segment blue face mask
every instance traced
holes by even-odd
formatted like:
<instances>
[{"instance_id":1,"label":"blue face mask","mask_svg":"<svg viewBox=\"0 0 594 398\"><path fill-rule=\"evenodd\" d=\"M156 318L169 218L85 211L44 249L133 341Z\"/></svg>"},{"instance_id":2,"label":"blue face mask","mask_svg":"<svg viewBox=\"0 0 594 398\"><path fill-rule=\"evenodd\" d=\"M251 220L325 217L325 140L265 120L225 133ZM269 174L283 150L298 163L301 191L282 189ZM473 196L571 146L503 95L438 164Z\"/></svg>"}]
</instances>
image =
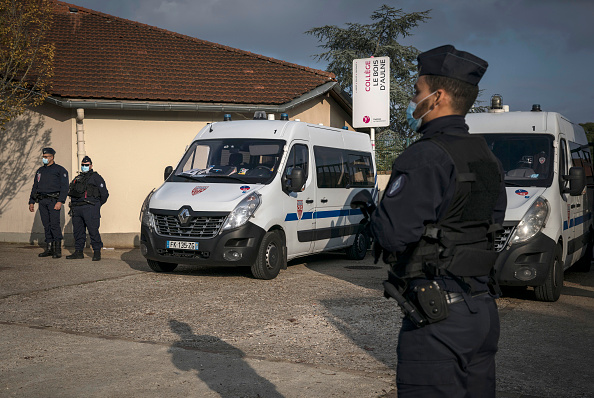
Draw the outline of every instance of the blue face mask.
<instances>
[{"instance_id":1,"label":"blue face mask","mask_svg":"<svg viewBox=\"0 0 594 398\"><path fill-rule=\"evenodd\" d=\"M45 158L42 158L42 163L45 165L49 164L49 159Z\"/></svg>"},{"instance_id":2,"label":"blue face mask","mask_svg":"<svg viewBox=\"0 0 594 398\"><path fill-rule=\"evenodd\" d=\"M408 106L406 111L406 115L407 121L411 129L416 132L421 127L423 117L425 117L432 109L429 110L424 114L420 117L418 119L414 118L413 114L417 107L417 105L432 95L436 93L436 91L430 94L417 103L416 103L411 100Z\"/></svg>"},{"instance_id":3,"label":"blue face mask","mask_svg":"<svg viewBox=\"0 0 594 398\"><path fill-rule=\"evenodd\" d=\"M90 170L90 166L81 166L81 172L88 172Z\"/></svg>"}]
</instances>

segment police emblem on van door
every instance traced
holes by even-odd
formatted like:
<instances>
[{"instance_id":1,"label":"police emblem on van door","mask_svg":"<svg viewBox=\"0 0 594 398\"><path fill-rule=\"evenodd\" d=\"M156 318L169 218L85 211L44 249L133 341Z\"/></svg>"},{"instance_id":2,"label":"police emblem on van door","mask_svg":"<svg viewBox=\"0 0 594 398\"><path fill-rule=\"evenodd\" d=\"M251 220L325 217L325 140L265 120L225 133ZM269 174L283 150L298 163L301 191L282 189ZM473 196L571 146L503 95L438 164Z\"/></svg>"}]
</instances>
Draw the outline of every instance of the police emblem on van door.
<instances>
[{"instance_id":1,"label":"police emblem on van door","mask_svg":"<svg viewBox=\"0 0 594 398\"><path fill-rule=\"evenodd\" d=\"M193 196L198 194L204 191L209 187L207 186L197 186L193 188L192 193Z\"/></svg>"},{"instance_id":2,"label":"police emblem on van door","mask_svg":"<svg viewBox=\"0 0 594 398\"><path fill-rule=\"evenodd\" d=\"M303 200L297 200L297 214L299 221L302 217L303 211Z\"/></svg>"},{"instance_id":3,"label":"police emblem on van door","mask_svg":"<svg viewBox=\"0 0 594 398\"><path fill-rule=\"evenodd\" d=\"M180 222L180 224L185 225L188 221L190 217L189 209L185 208L183 209L182 209L178 215L178 219Z\"/></svg>"}]
</instances>

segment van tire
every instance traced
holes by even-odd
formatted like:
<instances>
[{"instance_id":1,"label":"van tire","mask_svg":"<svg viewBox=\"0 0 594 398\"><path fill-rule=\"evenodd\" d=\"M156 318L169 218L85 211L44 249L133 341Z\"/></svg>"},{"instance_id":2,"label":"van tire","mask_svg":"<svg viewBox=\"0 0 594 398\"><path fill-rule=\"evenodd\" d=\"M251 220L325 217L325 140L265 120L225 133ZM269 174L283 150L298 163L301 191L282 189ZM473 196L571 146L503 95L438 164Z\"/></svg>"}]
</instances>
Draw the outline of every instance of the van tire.
<instances>
[{"instance_id":1,"label":"van tire","mask_svg":"<svg viewBox=\"0 0 594 398\"><path fill-rule=\"evenodd\" d=\"M178 264L162 262L154 260L148 259L147 258L147 263L150 268L154 271L157 272L170 272L174 270L178 265Z\"/></svg>"},{"instance_id":2,"label":"van tire","mask_svg":"<svg viewBox=\"0 0 594 398\"><path fill-rule=\"evenodd\" d=\"M539 301L550 302L554 302L558 300L561 294L561 290L563 286L563 279L564 275L563 264L561 260L562 253L558 247L548 273L547 278L544 284L540 286L536 286L534 289L536 298Z\"/></svg>"},{"instance_id":3,"label":"van tire","mask_svg":"<svg viewBox=\"0 0 594 398\"><path fill-rule=\"evenodd\" d=\"M370 240L369 236L363 228L355 235L355 239L353 245L345 249L348 258L354 260L360 260L364 259L367 253L368 247L369 249Z\"/></svg>"},{"instance_id":4,"label":"van tire","mask_svg":"<svg viewBox=\"0 0 594 398\"><path fill-rule=\"evenodd\" d=\"M591 263L593 259L593 251L594 247L591 241L586 248L586 254L573 265L571 269L578 272L589 272L591 268Z\"/></svg>"},{"instance_id":5,"label":"van tire","mask_svg":"<svg viewBox=\"0 0 594 398\"><path fill-rule=\"evenodd\" d=\"M280 234L275 231L270 231L265 234L259 247L257 259L251 267L251 271L254 277L258 279L268 280L273 279L278 275L281 269L286 267L285 262L285 244Z\"/></svg>"}]
</instances>

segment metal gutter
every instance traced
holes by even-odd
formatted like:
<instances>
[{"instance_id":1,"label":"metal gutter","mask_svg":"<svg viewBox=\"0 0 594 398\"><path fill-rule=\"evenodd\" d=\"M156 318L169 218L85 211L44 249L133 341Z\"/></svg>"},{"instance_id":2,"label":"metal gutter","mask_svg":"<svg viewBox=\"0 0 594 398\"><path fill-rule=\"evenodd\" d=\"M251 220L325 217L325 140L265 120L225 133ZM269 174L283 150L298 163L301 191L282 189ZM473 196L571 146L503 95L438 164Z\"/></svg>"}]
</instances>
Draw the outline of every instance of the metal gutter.
<instances>
[{"instance_id":1,"label":"metal gutter","mask_svg":"<svg viewBox=\"0 0 594 398\"><path fill-rule=\"evenodd\" d=\"M328 82L307 93L302 96L282 105L233 104L188 103L178 102L168 102L164 103L158 102L109 101L97 100L80 100L62 99L50 96L45 99L46 102L65 108L75 108L105 110L125 110L148 111L182 111L205 112L246 112L263 111L275 113L281 113L300 105L312 99L331 91L342 99L343 104L352 109L350 102L347 97L345 98L341 89L337 82Z\"/></svg>"}]
</instances>

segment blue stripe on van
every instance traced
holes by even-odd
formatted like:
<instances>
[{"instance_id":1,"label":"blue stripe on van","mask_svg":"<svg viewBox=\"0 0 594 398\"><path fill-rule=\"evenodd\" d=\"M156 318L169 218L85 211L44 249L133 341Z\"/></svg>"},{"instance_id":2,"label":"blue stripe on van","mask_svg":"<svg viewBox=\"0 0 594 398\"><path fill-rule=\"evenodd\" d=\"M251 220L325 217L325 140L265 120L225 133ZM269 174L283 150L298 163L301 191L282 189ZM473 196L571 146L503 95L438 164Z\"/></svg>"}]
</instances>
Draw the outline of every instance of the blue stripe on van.
<instances>
[{"instance_id":1,"label":"blue stripe on van","mask_svg":"<svg viewBox=\"0 0 594 398\"><path fill-rule=\"evenodd\" d=\"M567 230L569 228L583 224L585 222L589 221L592 217L592 213L588 213L588 214L576 217L576 218L570 220L569 224L569 226L567 221L563 221L563 230Z\"/></svg>"},{"instance_id":2,"label":"blue stripe on van","mask_svg":"<svg viewBox=\"0 0 594 398\"><path fill-rule=\"evenodd\" d=\"M320 219L337 217L346 216L361 215L362 213L360 209L343 209L339 210L335 210L314 212L303 212L301 220L314 219ZM287 213L285 221L295 221L299 220L297 214L298 213Z\"/></svg>"}]
</instances>

